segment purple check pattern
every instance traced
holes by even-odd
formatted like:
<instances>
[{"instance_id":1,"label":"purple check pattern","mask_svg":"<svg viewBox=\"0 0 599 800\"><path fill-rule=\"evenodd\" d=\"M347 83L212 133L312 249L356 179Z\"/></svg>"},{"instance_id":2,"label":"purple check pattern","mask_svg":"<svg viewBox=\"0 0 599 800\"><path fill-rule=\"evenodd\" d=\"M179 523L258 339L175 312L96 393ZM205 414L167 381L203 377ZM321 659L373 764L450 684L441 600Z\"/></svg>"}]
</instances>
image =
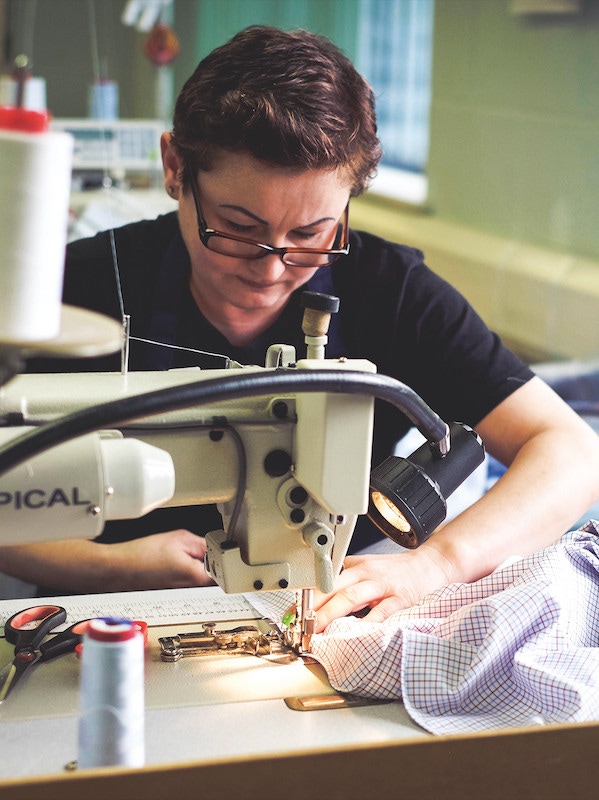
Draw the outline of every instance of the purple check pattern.
<instances>
[{"instance_id":1,"label":"purple check pattern","mask_svg":"<svg viewBox=\"0 0 599 800\"><path fill-rule=\"evenodd\" d=\"M401 699L413 720L431 733L442 734L475 732L504 727L599 720L599 522L589 522L581 530L565 534L557 543L529 557L513 561L473 584L453 584L432 594L413 607L397 613L382 623L372 623L351 617L333 621L324 633L313 637L313 655L324 667L335 690L374 698Z\"/></svg>"}]
</instances>

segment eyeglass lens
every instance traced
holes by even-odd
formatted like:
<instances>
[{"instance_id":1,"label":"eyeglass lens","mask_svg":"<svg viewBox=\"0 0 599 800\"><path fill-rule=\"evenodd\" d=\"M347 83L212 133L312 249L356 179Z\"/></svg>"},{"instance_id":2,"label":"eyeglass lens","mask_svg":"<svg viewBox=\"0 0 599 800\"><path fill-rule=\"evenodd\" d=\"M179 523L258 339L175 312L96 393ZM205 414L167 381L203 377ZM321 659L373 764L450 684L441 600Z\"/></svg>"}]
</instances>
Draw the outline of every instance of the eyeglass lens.
<instances>
[{"instance_id":1,"label":"eyeglass lens","mask_svg":"<svg viewBox=\"0 0 599 800\"><path fill-rule=\"evenodd\" d=\"M265 247L233 239L226 238L221 235L212 235L207 241L208 248L221 254L240 258L255 259L267 256L271 251ZM290 266L302 266L311 267L324 266L333 262L339 255L328 253L316 253L308 251L288 252L283 255L283 261ZM342 233L340 224L338 233L332 249L337 249Z\"/></svg>"}]
</instances>

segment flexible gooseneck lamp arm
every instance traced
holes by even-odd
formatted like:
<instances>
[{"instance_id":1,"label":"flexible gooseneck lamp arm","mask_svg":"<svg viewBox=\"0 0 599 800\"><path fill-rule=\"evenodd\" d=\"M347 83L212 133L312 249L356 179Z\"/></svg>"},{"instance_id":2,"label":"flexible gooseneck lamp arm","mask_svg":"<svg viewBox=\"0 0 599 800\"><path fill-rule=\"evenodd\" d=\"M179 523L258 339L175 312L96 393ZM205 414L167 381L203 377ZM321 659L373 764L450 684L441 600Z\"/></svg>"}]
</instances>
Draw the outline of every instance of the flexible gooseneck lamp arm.
<instances>
[{"instance_id":1,"label":"flexible gooseneck lamp arm","mask_svg":"<svg viewBox=\"0 0 599 800\"><path fill-rule=\"evenodd\" d=\"M249 373L233 377L210 379L154 391L101 404L78 411L46 424L0 447L0 474L44 451L78 436L104 428L117 427L140 417L196 406L265 395L301 392L331 392L368 395L388 402L404 413L425 437L442 451L448 450L448 426L413 390L399 381L383 375L350 371L320 370L312 372L285 369L260 373Z\"/></svg>"}]
</instances>

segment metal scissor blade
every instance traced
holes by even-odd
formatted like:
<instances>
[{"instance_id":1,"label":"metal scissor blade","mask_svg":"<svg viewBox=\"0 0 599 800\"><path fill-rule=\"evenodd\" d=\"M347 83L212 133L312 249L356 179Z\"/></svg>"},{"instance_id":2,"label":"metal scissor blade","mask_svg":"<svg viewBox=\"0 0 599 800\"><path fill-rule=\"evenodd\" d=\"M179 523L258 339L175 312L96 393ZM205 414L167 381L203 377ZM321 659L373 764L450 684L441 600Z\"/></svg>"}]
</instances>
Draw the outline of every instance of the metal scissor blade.
<instances>
[{"instance_id":1,"label":"metal scissor blade","mask_svg":"<svg viewBox=\"0 0 599 800\"><path fill-rule=\"evenodd\" d=\"M5 667L0 674L0 703L4 700L26 670L30 666L39 660L41 654L37 651L30 651L26 654L18 653L10 664Z\"/></svg>"},{"instance_id":2,"label":"metal scissor blade","mask_svg":"<svg viewBox=\"0 0 599 800\"><path fill-rule=\"evenodd\" d=\"M8 693L11 687L16 674L16 668L15 661L12 661L4 668L0 674L0 703L4 700Z\"/></svg>"}]
</instances>

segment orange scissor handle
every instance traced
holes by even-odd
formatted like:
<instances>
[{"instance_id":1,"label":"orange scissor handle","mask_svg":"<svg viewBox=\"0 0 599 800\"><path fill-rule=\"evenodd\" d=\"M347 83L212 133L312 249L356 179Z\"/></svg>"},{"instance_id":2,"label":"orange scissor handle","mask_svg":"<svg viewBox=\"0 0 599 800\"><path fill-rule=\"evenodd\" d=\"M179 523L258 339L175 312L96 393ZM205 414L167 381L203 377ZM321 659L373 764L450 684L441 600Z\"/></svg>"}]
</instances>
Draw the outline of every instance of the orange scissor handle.
<instances>
[{"instance_id":1,"label":"orange scissor handle","mask_svg":"<svg viewBox=\"0 0 599 800\"><path fill-rule=\"evenodd\" d=\"M51 631L66 620L67 612L63 607L56 605L46 605L27 608L13 615L5 624L5 635L7 640L15 645L15 652L25 649L35 650Z\"/></svg>"}]
</instances>

